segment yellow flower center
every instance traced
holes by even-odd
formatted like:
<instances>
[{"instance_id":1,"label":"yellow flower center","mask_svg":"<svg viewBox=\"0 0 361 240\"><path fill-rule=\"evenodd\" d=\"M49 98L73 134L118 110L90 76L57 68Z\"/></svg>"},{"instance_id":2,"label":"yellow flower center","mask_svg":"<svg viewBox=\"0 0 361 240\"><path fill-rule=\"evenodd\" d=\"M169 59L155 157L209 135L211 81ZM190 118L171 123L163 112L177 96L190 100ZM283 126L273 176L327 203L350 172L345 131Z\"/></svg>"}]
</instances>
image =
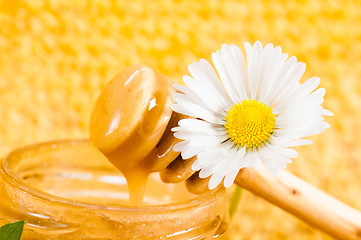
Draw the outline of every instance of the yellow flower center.
<instances>
[{"instance_id":1,"label":"yellow flower center","mask_svg":"<svg viewBox=\"0 0 361 240\"><path fill-rule=\"evenodd\" d=\"M259 147L263 143L269 139L275 127L275 114L272 113L272 109L265 104L260 101L256 100L245 100L241 102L232 106L225 117L226 123L224 126L231 140L236 144L240 146L245 146L248 148Z\"/></svg>"}]
</instances>

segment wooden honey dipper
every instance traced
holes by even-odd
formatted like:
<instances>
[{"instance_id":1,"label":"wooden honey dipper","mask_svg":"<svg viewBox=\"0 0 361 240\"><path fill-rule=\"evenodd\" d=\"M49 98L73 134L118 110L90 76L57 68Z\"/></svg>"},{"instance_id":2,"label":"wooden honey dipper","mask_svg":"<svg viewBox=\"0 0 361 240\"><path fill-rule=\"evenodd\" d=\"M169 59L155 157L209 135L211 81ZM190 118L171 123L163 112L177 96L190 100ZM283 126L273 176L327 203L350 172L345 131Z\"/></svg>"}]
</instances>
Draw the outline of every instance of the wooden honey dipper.
<instances>
[{"instance_id":1,"label":"wooden honey dipper","mask_svg":"<svg viewBox=\"0 0 361 240\"><path fill-rule=\"evenodd\" d=\"M171 95L175 91L171 85L171 81L165 76L155 73L148 67L141 65L136 65L128 68L113 79L105 88L97 100L90 119L90 137L93 143L123 174L127 180L130 192L130 200L136 204L141 204L145 185L148 175L153 172L160 172L163 181L172 183L186 181L186 186L191 192L199 194L208 191L208 184L209 178L201 179L191 168L194 158L183 160L178 152L171 150L178 141L173 135L171 128L175 127L184 116L174 112L168 107L172 104ZM361 239L361 213L291 174L282 170L276 177L261 169L243 168L239 172L234 183L259 196L319 229L338 239Z\"/></svg>"}]
</instances>

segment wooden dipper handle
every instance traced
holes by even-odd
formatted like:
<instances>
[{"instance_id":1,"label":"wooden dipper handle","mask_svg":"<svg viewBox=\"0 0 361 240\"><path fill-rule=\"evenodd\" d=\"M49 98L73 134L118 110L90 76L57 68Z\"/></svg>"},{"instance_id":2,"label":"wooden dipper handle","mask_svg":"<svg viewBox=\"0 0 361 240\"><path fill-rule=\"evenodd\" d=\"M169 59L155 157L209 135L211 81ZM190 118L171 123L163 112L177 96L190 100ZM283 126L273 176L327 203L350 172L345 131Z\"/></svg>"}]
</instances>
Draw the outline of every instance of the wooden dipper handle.
<instances>
[{"instance_id":1,"label":"wooden dipper handle","mask_svg":"<svg viewBox=\"0 0 361 240\"><path fill-rule=\"evenodd\" d=\"M352 240L361 239L361 213L297 177L285 171L280 171L278 175L274 176L262 169L242 168L236 178L235 183L245 189L259 196L273 204L283 209L313 226L338 239Z\"/></svg>"}]
</instances>

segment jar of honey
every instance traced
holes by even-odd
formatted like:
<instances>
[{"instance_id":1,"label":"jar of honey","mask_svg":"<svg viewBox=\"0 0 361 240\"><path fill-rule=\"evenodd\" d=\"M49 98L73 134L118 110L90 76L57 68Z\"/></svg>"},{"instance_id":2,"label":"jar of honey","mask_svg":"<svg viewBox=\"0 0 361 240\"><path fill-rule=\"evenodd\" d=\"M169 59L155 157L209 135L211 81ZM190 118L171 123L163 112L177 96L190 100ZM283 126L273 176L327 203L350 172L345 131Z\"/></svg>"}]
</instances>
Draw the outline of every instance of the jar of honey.
<instances>
[{"instance_id":1,"label":"jar of honey","mask_svg":"<svg viewBox=\"0 0 361 240\"><path fill-rule=\"evenodd\" d=\"M166 184L161 182L157 174L152 174L148 179L143 206L133 206L129 204L126 180L116 168L87 140L68 140L45 143L17 149L2 159L0 174L0 225L20 220L27 220L22 239L98 239L205 239L222 238L227 228L227 215L225 205L225 192L223 188L200 195L193 195L186 190L184 183L174 184Z\"/></svg>"}]
</instances>

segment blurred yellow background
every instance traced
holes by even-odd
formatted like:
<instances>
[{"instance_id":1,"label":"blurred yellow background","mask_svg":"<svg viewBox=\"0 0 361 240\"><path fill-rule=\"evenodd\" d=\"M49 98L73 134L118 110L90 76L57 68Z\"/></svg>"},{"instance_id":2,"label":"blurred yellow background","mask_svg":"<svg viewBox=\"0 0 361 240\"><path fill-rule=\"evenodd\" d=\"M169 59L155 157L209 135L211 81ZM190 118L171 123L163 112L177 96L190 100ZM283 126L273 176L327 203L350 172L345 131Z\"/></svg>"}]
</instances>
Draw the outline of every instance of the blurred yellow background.
<instances>
[{"instance_id":1,"label":"blurred yellow background","mask_svg":"<svg viewBox=\"0 0 361 240\"><path fill-rule=\"evenodd\" d=\"M298 60L307 63L307 69L302 81L313 76L321 76L321 86L327 89L324 106L336 115L326 120L332 125L324 134L312 137L315 144L297 148L299 155L287 169L292 172L355 207L361 210L361 66L361 5L358 0L290 1L281 0L267 1L222 1L212 0L182 1L178 0L134 1L76 1L0 0L0 154L4 155L13 148L42 141L69 138L84 138L88 136L87 129L91 108L105 83L121 70L132 64L143 63L170 77L176 82L181 82L181 76L187 74L187 65L201 58L209 60L212 52L220 48L222 43L235 44L242 48L245 41L253 43L258 39L264 44L270 42L281 46L283 51L296 56ZM230 227L228 239L326 239L330 238L255 196L245 193L235 218Z\"/></svg>"}]
</instances>

